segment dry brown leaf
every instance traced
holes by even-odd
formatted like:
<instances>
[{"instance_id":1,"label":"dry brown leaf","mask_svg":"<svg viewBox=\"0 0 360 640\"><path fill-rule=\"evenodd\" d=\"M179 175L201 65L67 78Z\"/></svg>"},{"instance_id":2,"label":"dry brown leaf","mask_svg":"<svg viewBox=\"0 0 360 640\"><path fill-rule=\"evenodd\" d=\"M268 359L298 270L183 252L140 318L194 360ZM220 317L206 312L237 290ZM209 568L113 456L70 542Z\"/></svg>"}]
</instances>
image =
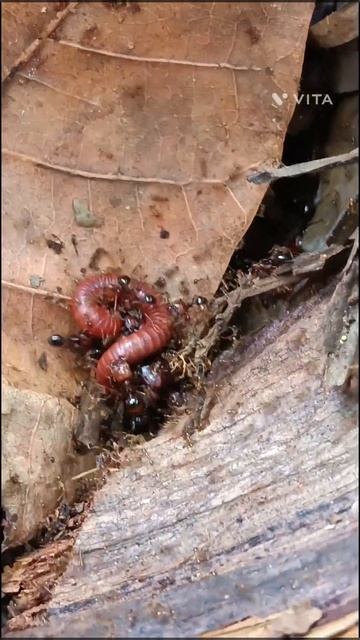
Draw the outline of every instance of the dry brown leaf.
<instances>
[{"instance_id":1,"label":"dry brown leaf","mask_svg":"<svg viewBox=\"0 0 360 640\"><path fill-rule=\"evenodd\" d=\"M56 40L48 39L32 60L7 85L4 96L3 145L8 150L4 159L4 279L27 287L34 273L44 279L44 288L51 291L60 286L64 294L71 294L73 283L101 247L107 255L104 264L153 280L165 275L170 296L177 296L182 292L212 294L218 285L232 252L255 215L266 188L248 184L246 177L248 169L280 161L284 134L294 106L289 100L281 111L272 107L272 92L296 93L312 3L143 3L137 9L101 3L80 3L56 30ZM38 371L38 351L47 351L46 336L53 331L66 329L67 315L38 295L7 290L5 298L5 327L4 362L9 383L55 394L72 391L72 382L59 354L48 353L48 372ZM74 218L73 199L82 200L96 217L105 221L103 227L79 228ZM46 245L54 233L64 245L59 254ZM159 237L163 228L170 233L168 240ZM71 239L76 234L77 252Z\"/></svg>"},{"instance_id":2,"label":"dry brown leaf","mask_svg":"<svg viewBox=\"0 0 360 640\"><path fill-rule=\"evenodd\" d=\"M252 185L245 179L250 170L280 162L283 141L296 101L287 100L281 110L272 104L272 93L296 95L313 3L80 3L67 14L50 38L45 38L33 57L6 81L3 93L3 227L6 240L3 247L4 308L3 341L4 374L9 385L38 394L38 410L50 395L61 399L73 395L76 388L73 358L48 346L47 339L51 333L68 333L72 327L66 302L83 270L88 272L109 267L152 281L164 276L170 297L214 294L233 251L253 219L267 187ZM40 19L34 3L23 3L18 21L19 3L6 3L4 48L7 71L14 66L19 56L49 27L50 2ZM28 421L29 434L36 430L38 411ZM58 290L65 299L50 300L45 293ZM18 36L18 48L10 60L10 43ZM9 432L16 432L16 424L9 425ZM24 532L27 525L21 522L18 528Z\"/></svg>"}]
</instances>

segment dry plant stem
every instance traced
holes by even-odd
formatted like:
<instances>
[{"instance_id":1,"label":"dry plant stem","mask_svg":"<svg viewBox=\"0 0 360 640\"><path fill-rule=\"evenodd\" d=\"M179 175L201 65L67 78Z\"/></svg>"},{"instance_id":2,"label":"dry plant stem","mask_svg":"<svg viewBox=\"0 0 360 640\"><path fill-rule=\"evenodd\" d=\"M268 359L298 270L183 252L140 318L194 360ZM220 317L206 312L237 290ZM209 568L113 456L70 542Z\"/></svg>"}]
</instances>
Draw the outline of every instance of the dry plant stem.
<instances>
[{"instance_id":1,"label":"dry plant stem","mask_svg":"<svg viewBox=\"0 0 360 640\"><path fill-rule=\"evenodd\" d=\"M222 330L231 317L236 307L240 306L243 300L252 297L275 290L279 288L294 284L300 279L300 275L287 275L283 276L271 276L261 279L255 279L241 285L228 294L217 299L216 304L219 311L226 305L225 311L216 317L221 320L221 327L216 326L212 329L217 336L220 329Z\"/></svg>"},{"instance_id":2,"label":"dry plant stem","mask_svg":"<svg viewBox=\"0 0 360 640\"><path fill-rule=\"evenodd\" d=\"M10 282L5 280L1 281L2 286L9 289L13 289L20 292L28 293L54 299L56 300L71 301L72 299L71 297L56 292L52 292L42 289L37 289L27 286Z\"/></svg>"},{"instance_id":3,"label":"dry plant stem","mask_svg":"<svg viewBox=\"0 0 360 640\"><path fill-rule=\"evenodd\" d=\"M347 153L302 163L295 164L291 166L287 166L276 169L261 171L255 173L247 177L248 182L256 184L266 184L278 179L283 178L294 177L305 174L346 165L358 161L358 148L356 148Z\"/></svg>"},{"instance_id":4,"label":"dry plant stem","mask_svg":"<svg viewBox=\"0 0 360 640\"><path fill-rule=\"evenodd\" d=\"M100 471L98 467L95 467L93 468L78 474L72 477L71 480L74 481L80 479L89 475Z\"/></svg>"},{"instance_id":5,"label":"dry plant stem","mask_svg":"<svg viewBox=\"0 0 360 640\"><path fill-rule=\"evenodd\" d=\"M316 272L322 269L329 258L343 251L343 247L335 245L320 253L310 254L303 253L290 262L277 268L274 274L264 278L254 278L241 282L236 289L216 299L214 305L214 312L216 321L214 325L203 339L197 342L195 349L195 357L199 357L199 354L207 355L221 334L229 323L236 308L240 306L245 299L274 291L283 287L294 287L302 282L304 274ZM356 237L346 267L351 264L357 249Z\"/></svg>"},{"instance_id":6,"label":"dry plant stem","mask_svg":"<svg viewBox=\"0 0 360 640\"><path fill-rule=\"evenodd\" d=\"M3 82L15 71L22 65L27 63L45 39L46 39L50 36L69 13L73 12L79 2L70 2L63 11L59 11L56 16L46 27L40 35L40 37L35 39L20 55L15 61L11 68L6 70L6 74L2 80Z\"/></svg>"}]
</instances>

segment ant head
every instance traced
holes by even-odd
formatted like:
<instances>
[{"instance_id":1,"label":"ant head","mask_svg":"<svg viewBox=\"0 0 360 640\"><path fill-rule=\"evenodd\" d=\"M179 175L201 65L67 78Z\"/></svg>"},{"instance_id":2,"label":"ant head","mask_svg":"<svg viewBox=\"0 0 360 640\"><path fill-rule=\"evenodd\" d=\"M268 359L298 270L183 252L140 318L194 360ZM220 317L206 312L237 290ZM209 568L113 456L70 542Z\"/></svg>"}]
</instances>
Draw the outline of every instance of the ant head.
<instances>
[{"instance_id":1,"label":"ant head","mask_svg":"<svg viewBox=\"0 0 360 640\"><path fill-rule=\"evenodd\" d=\"M171 313L176 320L181 319L188 319L188 305L186 305L182 300L178 300L168 306L169 309Z\"/></svg>"},{"instance_id":2,"label":"ant head","mask_svg":"<svg viewBox=\"0 0 360 640\"><path fill-rule=\"evenodd\" d=\"M54 334L48 338L48 343L52 346L56 346L56 347L60 346L64 346L65 342L65 341L64 337L60 335Z\"/></svg>"},{"instance_id":3,"label":"ant head","mask_svg":"<svg viewBox=\"0 0 360 640\"><path fill-rule=\"evenodd\" d=\"M134 283L133 288L137 299L142 303L152 305L156 304L158 302L156 297L152 288L144 283Z\"/></svg>"},{"instance_id":4,"label":"ant head","mask_svg":"<svg viewBox=\"0 0 360 640\"><path fill-rule=\"evenodd\" d=\"M201 296L195 296L192 301L190 306L197 306L201 308L204 308L208 306L208 301L205 297Z\"/></svg>"},{"instance_id":5,"label":"ant head","mask_svg":"<svg viewBox=\"0 0 360 640\"><path fill-rule=\"evenodd\" d=\"M127 288L130 284L130 277L126 275L123 275L118 278L118 282L121 287Z\"/></svg>"}]
</instances>

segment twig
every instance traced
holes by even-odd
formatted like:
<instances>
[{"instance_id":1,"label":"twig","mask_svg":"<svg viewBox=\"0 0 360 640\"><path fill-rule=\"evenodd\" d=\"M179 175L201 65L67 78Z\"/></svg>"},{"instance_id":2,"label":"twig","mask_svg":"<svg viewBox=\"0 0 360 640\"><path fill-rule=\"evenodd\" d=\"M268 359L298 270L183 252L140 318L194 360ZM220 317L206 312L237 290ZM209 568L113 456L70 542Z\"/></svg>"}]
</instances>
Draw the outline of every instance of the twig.
<instances>
[{"instance_id":1,"label":"twig","mask_svg":"<svg viewBox=\"0 0 360 640\"><path fill-rule=\"evenodd\" d=\"M79 2L70 2L63 11L57 12L56 16L44 29L38 38L35 39L18 57L9 69L6 69L3 77L2 82L6 80L11 75L22 65L26 64L45 39L47 39L59 25L68 14L73 12Z\"/></svg>"},{"instance_id":2,"label":"twig","mask_svg":"<svg viewBox=\"0 0 360 640\"><path fill-rule=\"evenodd\" d=\"M4 287L22 292L38 295L45 297L52 298L60 300L71 301L72 299L71 297L55 292L50 292L46 290L42 289L37 289L27 286L10 282L2 279L1 283Z\"/></svg>"},{"instance_id":3,"label":"twig","mask_svg":"<svg viewBox=\"0 0 360 640\"><path fill-rule=\"evenodd\" d=\"M256 172L247 177L248 182L255 184L265 184L281 178L294 177L305 174L322 170L346 165L354 162L358 160L358 147L349 152L335 156L315 160L274 169Z\"/></svg>"}]
</instances>

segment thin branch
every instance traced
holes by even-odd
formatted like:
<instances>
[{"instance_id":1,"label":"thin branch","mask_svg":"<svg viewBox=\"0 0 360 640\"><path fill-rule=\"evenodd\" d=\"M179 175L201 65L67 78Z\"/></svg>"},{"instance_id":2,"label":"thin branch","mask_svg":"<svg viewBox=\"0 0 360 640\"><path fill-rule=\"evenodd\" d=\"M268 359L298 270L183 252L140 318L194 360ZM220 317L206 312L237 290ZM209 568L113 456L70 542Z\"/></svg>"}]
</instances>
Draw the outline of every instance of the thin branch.
<instances>
[{"instance_id":1,"label":"thin branch","mask_svg":"<svg viewBox=\"0 0 360 640\"><path fill-rule=\"evenodd\" d=\"M294 177L301 175L326 169L334 168L339 166L343 166L358 161L358 147L349 152L335 156L315 160L274 169L257 172L247 177L248 182L259 185L260 184L266 184L281 178Z\"/></svg>"},{"instance_id":2,"label":"thin branch","mask_svg":"<svg viewBox=\"0 0 360 640\"><path fill-rule=\"evenodd\" d=\"M4 280L1 281L2 286L9 289L13 289L20 292L29 293L33 295L37 295L58 300L71 301L72 299L71 297L55 292L50 292L46 290L37 288L37 289L24 285L14 283Z\"/></svg>"},{"instance_id":3,"label":"thin branch","mask_svg":"<svg viewBox=\"0 0 360 640\"><path fill-rule=\"evenodd\" d=\"M241 66L233 65L227 62L212 63L204 62L198 62L187 60L163 58L151 57L145 57L115 52L104 49L98 49L81 45L77 43L61 39L57 41L59 44L87 52L114 58L118 58L138 62L155 63L172 64L186 66L206 68L215 68L220 69L224 68L236 71L263 71L263 67L251 66Z\"/></svg>"},{"instance_id":4,"label":"thin branch","mask_svg":"<svg viewBox=\"0 0 360 640\"><path fill-rule=\"evenodd\" d=\"M2 82L5 80L22 65L26 64L34 54L44 40L48 38L56 29L68 14L73 12L79 2L70 2L63 11L57 12L56 16L53 20L49 22L41 33L39 37L34 40L18 57L12 65L11 68L5 70L5 74L2 78Z\"/></svg>"}]
</instances>

